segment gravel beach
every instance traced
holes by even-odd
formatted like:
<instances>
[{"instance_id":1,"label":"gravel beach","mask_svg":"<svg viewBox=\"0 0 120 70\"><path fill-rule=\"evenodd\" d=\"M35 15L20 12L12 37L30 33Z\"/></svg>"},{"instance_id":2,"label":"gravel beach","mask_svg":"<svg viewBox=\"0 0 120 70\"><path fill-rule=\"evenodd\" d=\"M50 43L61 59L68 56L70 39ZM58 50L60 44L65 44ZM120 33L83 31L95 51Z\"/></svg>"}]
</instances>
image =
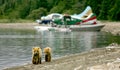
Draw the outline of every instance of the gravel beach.
<instances>
[{"instance_id":1,"label":"gravel beach","mask_svg":"<svg viewBox=\"0 0 120 70\"><path fill-rule=\"evenodd\" d=\"M106 46L106 48L93 49L87 52L85 52L81 53L68 56L65 56L61 58L52 60L51 62L42 62L42 64L37 65L29 64L21 66L18 66L10 68L4 69L5 70L120 70L120 45L114 44L114 43L108 46ZM101 31L107 32L111 33L115 35L120 35L120 22L114 22L103 21L99 22L106 25L105 26ZM18 23L12 24L14 23L11 23L7 24L0 24L0 28L8 28L23 29L23 28L26 29L34 29L34 26L39 25L36 23Z\"/></svg>"},{"instance_id":2,"label":"gravel beach","mask_svg":"<svg viewBox=\"0 0 120 70\"><path fill-rule=\"evenodd\" d=\"M120 22L109 22L105 21L107 22L99 22L106 25L104 26L106 27L102 27L104 28L100 31L103 31L111 33L114 35L119 35L120 37Z\"/></svg>"}]
</instances>

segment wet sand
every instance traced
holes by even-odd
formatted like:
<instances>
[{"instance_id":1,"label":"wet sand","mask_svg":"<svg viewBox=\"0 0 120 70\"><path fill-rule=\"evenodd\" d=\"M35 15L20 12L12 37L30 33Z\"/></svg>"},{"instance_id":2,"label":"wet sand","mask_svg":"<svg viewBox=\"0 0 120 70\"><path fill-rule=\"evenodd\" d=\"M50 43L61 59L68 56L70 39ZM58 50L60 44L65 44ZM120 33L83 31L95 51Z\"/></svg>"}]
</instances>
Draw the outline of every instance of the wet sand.
<instances>
[{"instance_id":1,"label":"wet sand","mask_svg":"<svg viewBox=\"0 0 120 70\"><path fill-rule=\"evenodd\" d=\"M112 45L105 48L93 49L90 51L81 53L68 56L65 56L61 58L52 60L53 61L46 63L48 62L42 62L42 64L36 65L31 64L31 63L26 65L20 66L18 66L10 68L4 69L7 70L111 70L109 69L114 70L120 70L120 44L119 46L117 45ZM120 35L120 22L99 22L105 24L105 27L100 31L109 32L115 35ZM25 24L18 23L14 24L12 23L10 24L0 24L0 28L7 28L24 29L34 29L33 27L39 24L33 23L23 23Z\"/></svg>"}]
</instances>

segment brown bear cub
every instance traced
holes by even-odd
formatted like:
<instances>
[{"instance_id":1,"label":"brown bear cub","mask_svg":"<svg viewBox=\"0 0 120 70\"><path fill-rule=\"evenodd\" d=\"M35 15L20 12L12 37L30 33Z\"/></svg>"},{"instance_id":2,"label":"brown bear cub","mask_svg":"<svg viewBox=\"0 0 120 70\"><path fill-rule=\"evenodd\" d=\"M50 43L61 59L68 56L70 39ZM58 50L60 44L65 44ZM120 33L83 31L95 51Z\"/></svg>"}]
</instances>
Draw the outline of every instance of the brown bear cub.
<instances>
[{"instance_id":1,"label":"brown bear cub","mask_svg":"<svg viewBox=\"0 0 120 70\"><path fill-rule=\"evenodd\" d=\"M49 47L45 47L47 48L44 48L45 57L45 61L48 62L52 61L51 60L51 48Z\"/></svg>"},{"instance_id":2,"label":"brown bear cub","mask_svg":"<svg viewBox=\"0 0 120 70\"><path fill-rule=\"evenodd\" d=\"M42 51L40 47L33 47L32 50L32 63L35 64L41 64L41 61Z\"/></svg>"}]
</instances>

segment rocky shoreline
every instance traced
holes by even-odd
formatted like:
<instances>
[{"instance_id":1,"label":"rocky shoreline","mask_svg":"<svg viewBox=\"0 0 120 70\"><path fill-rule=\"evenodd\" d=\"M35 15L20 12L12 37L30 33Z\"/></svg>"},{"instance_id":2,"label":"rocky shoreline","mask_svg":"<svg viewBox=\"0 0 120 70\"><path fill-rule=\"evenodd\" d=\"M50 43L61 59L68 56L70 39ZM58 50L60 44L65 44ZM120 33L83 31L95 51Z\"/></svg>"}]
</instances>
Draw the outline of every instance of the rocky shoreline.
<instances>
[{"instance_id":1,"label":"rocky shoreline","mask_svg":"<svg viewBox=\"0 0 120 70\"><path fill-rule=\"evenodd\" d=\"M106 21L102 22L102 21L99 23L105 24L105 28L104 26L103 29L100 31L108 32L114 35L119 35L120 37L120 22L108 22Z\"/></svg>"}]
</instances>

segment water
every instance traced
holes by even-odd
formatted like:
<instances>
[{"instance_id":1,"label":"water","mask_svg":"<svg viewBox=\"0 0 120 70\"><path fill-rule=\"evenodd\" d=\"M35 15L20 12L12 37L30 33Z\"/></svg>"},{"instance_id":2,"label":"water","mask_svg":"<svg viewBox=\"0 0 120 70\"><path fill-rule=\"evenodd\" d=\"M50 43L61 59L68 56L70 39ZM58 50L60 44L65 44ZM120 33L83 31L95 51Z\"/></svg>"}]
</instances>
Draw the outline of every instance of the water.
<instances>
[{"instance_id":1,"label":"water","mask_svg":"<svg viewBox=\"0 0 120 70\"><path fill-rule=\"evenodd\" d=\"M26 64L31 63L31 61L32 51L31 51L33 46L40 46L43 50L43 48L48 46L52 48L52 56L54 59L57 58L61 57L65 55L68 55L82 52L87 51L93 48L99 48L104 47L110 44L111 43L116 42L120 44L120 36L114 36L110 34L101 32L66 32L68 33L62 32L39 32L27 30L8 30L4 29L6 30L0 30L0 69L11 67L13 66Z\"/></svg>"}]
</instances>

